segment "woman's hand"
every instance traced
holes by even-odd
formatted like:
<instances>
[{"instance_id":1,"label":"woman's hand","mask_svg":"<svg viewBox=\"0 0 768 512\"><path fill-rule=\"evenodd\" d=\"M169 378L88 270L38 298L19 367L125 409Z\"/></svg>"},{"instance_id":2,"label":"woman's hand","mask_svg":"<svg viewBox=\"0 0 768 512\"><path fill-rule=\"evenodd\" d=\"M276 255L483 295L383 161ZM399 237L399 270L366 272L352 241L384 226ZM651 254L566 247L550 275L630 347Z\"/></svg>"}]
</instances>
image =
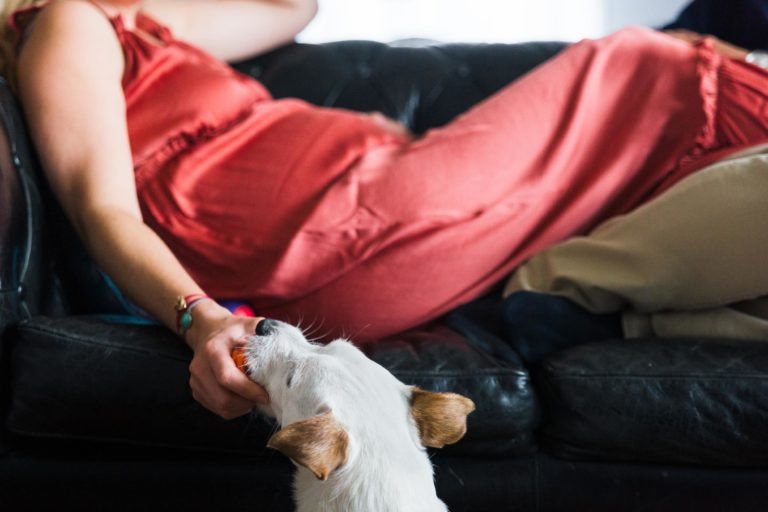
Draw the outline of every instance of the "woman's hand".
<instances>
[{"instance_id":1,"label":"woman's hand","mask_svg":"<svg viewBox=\"0 0 768 512\"><path fill-rule=\"evenodd\" d=\"M206 300L195 308L194 322L187 334L187 342L195 352L190 367L190 386L194 398L205 407L225 419L232 419L246 414L259 405L265 405L270 401L264 388L250 380L244 373L237 368L231 356L232 349L241 344L245 336L253 335L261 318L235 316L211 300Z\"/></svg>"},{"instance_id":2,"label":"woman's hand","mask_svg":"<svg viewBox=\"0 0 768 512\"><path fill-rule=\"evenodd\" d=\"M387 131L396 135L408 138L413 138L413 135L405 125L377 111L365 112L360 115L362 115L370 120L375 124Z\"/></svg>"},{"instance_id":3,"label":"woman's hand","mask_svg":"<svg viewBox=\"0 0 768 512\"><path fill-rule=\"evenodd\" d=\"M143 4L144 10L170 28L176 38L192 44L225 61L236 61L245 59L293 41L295 37L311 21L318 9L317 0L199 0L195 1L181 0L146 0Z\"/></svg>"},{"instance_id":4,"label":"woman's hand","mask_svg":"<svg viewBox=\"0 0 768 512\"><path fill-rule=\"evenodd\" d=\"M666 34L689 43L694 44L706 37L712 40L715 51L727 57L739 60L745 60L749 50L745 49L721 40L711 35L703 35L692 31L680 29L664 31Z\"/></svg>"}]
</instances>

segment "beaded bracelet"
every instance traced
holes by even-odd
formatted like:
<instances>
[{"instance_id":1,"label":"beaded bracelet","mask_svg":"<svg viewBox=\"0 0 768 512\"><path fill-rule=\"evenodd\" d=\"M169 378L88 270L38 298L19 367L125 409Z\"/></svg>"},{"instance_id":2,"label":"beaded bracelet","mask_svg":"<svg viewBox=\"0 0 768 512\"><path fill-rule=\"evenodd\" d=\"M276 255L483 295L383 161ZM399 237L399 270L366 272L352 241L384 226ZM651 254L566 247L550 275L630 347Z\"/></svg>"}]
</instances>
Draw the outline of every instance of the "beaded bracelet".
<instances>
[{"instance_id":1,"label":"beaded bracelet","mask_svg":"<svg viewBox=\"0 0 768 512\"><path fill-rule=\"evenodd\" d=\"M204 294L193 294L185 296L178 296L174 308L177 312L176 321L177 333L183 338L193 323L192 312L195 307L204 300L212 300L210 297Z\"/></svg>"}]
</instances>

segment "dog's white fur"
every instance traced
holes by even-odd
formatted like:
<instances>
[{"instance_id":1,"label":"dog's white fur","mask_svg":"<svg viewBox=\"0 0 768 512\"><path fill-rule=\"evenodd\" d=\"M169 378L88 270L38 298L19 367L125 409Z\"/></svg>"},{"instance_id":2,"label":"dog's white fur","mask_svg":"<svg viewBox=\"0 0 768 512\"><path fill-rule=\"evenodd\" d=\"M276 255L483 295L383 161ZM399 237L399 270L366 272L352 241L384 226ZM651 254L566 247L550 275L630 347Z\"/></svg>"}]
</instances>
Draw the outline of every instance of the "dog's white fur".
<instances>
[{"instance_id":1,"label":"dog's white fur","mask_svg":"<svg viewBox=\"0 0 768 512\"><path fill-rule=\"evenodd\" d=\"M271 320L266 335L250 337L245 348L247 374L267 389L271 401L269 413L283 426L270 440L269 446L280 450L293 459L298 468L294 481L294 494L298 512L443 512L448 509L436 495L432 467L422 442L437 447L457 441L466 431L466 416L475 408L470 399L451 393L432 393L405 385L346 340L337 340L325 345L309 343L300 330L287 324Z\"/></svg>"}]
</instances>

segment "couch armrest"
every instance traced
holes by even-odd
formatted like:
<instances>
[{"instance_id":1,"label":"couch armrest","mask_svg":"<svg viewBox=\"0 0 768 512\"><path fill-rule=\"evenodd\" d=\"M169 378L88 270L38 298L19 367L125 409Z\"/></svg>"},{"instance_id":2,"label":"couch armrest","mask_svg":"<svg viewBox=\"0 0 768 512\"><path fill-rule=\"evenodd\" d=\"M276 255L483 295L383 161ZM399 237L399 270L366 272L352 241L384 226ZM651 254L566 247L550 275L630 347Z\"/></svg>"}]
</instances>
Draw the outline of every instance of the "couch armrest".
<instances>
[{"instance_id":1,"label":"couch armrest","mask_svg":"<svg viewBox=\"0 0 768 512\"><path fill-rule=\"evenodd\" d=\"M5 81L0 78L0 330L24 317L29 316L30 308L34 308L35 296L40 282L35 282L37 256L36 245L39 223L34 213L39 210L32 204L39 201L31 174L34 166L24 131L24 126L13 94Z\"/></svg>"}]
</instances>

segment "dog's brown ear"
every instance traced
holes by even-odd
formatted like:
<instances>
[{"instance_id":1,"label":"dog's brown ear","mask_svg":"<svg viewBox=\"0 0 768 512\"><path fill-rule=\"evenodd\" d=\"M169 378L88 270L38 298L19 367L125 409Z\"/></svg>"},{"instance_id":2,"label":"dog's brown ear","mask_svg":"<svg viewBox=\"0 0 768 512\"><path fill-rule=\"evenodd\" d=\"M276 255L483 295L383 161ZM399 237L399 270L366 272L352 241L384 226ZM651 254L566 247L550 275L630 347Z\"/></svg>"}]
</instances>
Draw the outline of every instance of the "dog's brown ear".
<instances>
[{"instance_id":1,"label":"dog's brown ear","mask_svg":"<svg viewBox=\"0 0 768 512\"><path fill-rule=\"evenodd\" d=\"M330 410L315 417L289 424L273 435L269 440L267 446L281 452L298 464L303 466L313 472L318 479L326 480L332 471L340 467L346 462L349 442L348 435L344 429L336 420Z\"/></svg>"},{"instance_id":2,"label":"dog's brown ear","mask_svg":"<svg viewBox=\"0 0 768 512\"><path fill-rule=\"evenodd\" d=\"M411 412L417 426L423 446L435 448L441 448L447 444L457 443L466 433L466 420L468 415L476 409L473 401L459 394L427 391L413 386L411 397Z\"/></svg>"}]
</instances>

